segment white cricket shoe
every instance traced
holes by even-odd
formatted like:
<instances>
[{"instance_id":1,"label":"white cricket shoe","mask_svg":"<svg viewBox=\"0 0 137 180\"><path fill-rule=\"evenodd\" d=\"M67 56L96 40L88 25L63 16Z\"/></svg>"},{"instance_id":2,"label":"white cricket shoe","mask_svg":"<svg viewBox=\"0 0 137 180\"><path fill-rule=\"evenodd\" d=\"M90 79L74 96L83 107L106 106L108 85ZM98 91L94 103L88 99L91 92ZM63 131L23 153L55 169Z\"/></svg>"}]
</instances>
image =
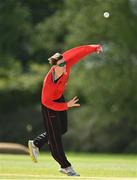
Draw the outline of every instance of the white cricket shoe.
<instances>
[{"instance_id":1,"label":"white cricket shoe","mask_svg":"<svg viewBox=\"0 0 137 180\"><path fill-rule=\"evenodd\" d=\"M71 165L70 167L64 168L60 168L59 171L60 172L64 174L67 174L69 176L81 176L77 173L76 173L72 167Z\"/></svg>"},{"instance_id":2,"label":"white cricket shoe","mask_svg":"<svg viewBox=\"0 0 137 180\"><path fill-rule=\"evenodd\" d=\"M34 145L33 140L29 140L28 143L29 152L31 157L34 162L38 162L39 148Z\"/></svg>"}]
</instances>

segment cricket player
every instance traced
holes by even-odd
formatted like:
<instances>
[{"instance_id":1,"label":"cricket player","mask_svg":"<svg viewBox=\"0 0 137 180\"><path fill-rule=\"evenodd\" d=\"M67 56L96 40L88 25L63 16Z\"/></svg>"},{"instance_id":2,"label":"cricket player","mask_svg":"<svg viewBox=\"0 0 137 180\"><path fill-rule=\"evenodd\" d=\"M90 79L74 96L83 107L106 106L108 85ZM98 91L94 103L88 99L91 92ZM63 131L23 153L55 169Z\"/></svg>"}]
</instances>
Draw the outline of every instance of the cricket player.
<instances>
[{"instance_id":1,"label":"cricket player","mask_svg":"<svg viewBox=\"0 0 137 180\"><path fill-rule=\"evenodd\" d=\"M79 100L76 95L73 99L69 100L71 101L66 102L64 97L63 94L66 87L70 72L71 68L82 59L86 56L94 52L98 53L102 52L102 48L101 45L85 45L77 47L76 47L65 52L61 54L60 53L56 53L48 59L52 67L51 68L47 74L44 79L41 98L42 109L42 113L45 127L46 131L42 134L41 134L33 140L29 140L28 143L30 154L35 163L36 162L37 162L39 151L44 144L48 143L52 155L55 160L59 163L60 167L59 171L62 173L66 174L69 176L79 176L79 174L75 171L65 155L62 143L62 135L66 133L67 131L67 110L70 108L75 107L79 107L80 105L78 102Z\"/></svg>"}]
</instances>

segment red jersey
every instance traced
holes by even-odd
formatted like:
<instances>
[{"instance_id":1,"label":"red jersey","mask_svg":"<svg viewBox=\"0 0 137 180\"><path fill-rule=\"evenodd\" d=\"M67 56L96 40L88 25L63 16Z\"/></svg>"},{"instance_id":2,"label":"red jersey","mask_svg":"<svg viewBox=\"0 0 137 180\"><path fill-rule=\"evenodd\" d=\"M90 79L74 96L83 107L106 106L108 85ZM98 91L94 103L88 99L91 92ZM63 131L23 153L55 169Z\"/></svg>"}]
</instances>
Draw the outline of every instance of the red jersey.
<instances>
[{"instance_id":1,"label":"red jersey","mask_svg":"<svg viewBox=\"0 0 137 180\"><path fill-rule=\"evenodd\" d=\"M70 68L84 57L96 51L100 45L85 45L77 47L76 47L67 51L62 54L63 56L64 61L66 61L66 74L65 72L55 84L53 81L52 73L54 70L54 66L52 66L50 70L46 76L44 80L42 91L41 101L43 105L50 109L57 111L63 111L68 109L67 103L65 102L55 102L55 100L59 99L62 95L66 87L69 76L70 70Z\"/></svg>"}]
</instances>

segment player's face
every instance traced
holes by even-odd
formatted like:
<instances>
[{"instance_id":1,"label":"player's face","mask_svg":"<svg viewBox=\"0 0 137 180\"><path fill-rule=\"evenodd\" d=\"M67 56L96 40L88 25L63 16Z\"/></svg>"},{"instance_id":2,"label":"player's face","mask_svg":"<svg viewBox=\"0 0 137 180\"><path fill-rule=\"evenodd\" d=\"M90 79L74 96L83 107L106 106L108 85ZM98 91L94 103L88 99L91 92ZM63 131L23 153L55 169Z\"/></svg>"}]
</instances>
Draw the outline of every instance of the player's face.
<instances>
[{"instance_id":1,"label":"player's face","mask_svg":"<svg viewBox=\"0 0 137 180\"><path fill-rule=\"evenodd\" d=\"M60 59L62 60L57 61L57 66L61 68L60 69L64 72L66 72L66 61L65 63L64 59Z\"/></svg>"},{"instance_id":2,"label":"player's face","mask_svg":"<svg viewBox=\"0 0 137 180\"><path fill-rule=\"evenodd\" d=\"M63 67L66 66L66 61L65 63L64 59L62 59L58 61L57 64L59 67Z\"/></svg>"}]
</instances>

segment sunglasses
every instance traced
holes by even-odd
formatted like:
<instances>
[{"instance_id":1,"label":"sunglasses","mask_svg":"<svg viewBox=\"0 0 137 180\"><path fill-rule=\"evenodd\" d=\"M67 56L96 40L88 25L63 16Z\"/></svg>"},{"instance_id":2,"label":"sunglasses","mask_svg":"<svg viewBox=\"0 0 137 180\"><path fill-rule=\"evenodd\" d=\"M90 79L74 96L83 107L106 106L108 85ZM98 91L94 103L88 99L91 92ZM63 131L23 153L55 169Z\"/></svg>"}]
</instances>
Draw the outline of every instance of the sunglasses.
<instances>
[{"instance_id":1,"label":"sunglasses","mask_svg":"<svg viewBox=\"0 0 137 180\"><path fill-rule=\"evenodd\" d=\"M61 67L62 67L66 65L66 62L65 61L59 64L57 65Z\"/></svg>"}]
</instances>

